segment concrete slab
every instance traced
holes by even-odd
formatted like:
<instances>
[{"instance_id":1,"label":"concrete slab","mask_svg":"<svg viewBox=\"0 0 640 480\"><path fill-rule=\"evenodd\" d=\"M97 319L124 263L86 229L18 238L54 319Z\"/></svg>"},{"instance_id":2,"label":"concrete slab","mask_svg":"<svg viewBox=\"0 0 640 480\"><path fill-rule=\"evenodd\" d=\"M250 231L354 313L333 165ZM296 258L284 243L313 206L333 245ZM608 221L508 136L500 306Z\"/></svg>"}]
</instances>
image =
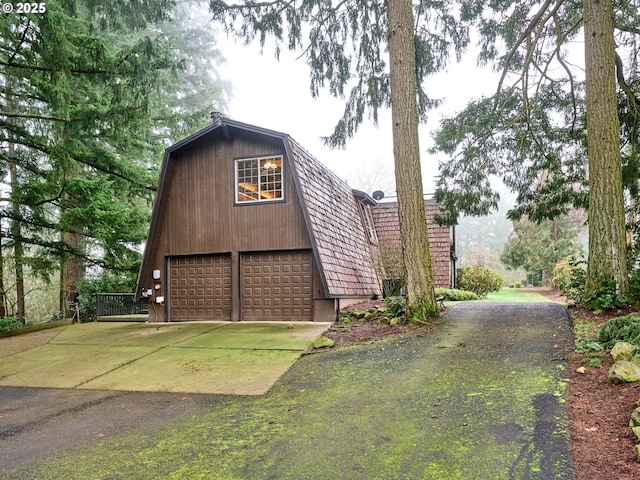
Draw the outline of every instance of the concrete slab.
<instances>
[{"instance_id":1,"label":"concrete slab","mask_svg":"<svg viewBox=\"0 0 640 480\"><path fill-rule=\"evenodd\" d=\"M46 344L53 340L65 327L60 327L52 328L26 334L15 336L0 338L0 358L2 358Z\"/></svg>"},{"instance_id":2,"label":"concrete slab","mask_svg":"<svg viewBox=\"0 0 640 480\"><path fill-rule=\"evenodd\" d=\"M90 345L58 345L48 344L4 358L0 365L0 386L22 386L54 388L74 388L90 380L145 356L155 351L152 347L106 347Z\"/></svg>"},{"instance_id":3,"label":"concrete slab","mask_svg":"<svg viewBox=\"0 0 640 480\"><path fill-rule=\"evenodd\" d=\"M81 345L126 346L153 346L160 347L174 344L224 326L224 323L163 323L153 324L131 323L107 323L101 322L95 324L72 325L50 342L54 344ZM91 325L89 329L85 327Z\"/></svg>"},{"instance_id":4,"label":"concrete slab","mask_svg":"<svg viewBox=\"0 0 640 480\"><path fill-rule=\"evenodd\" d=\"M261 323L227 323L219 329L213 329L198 336L194 336L177 344L177 346L232 349L257 349L280 350L307 350L310 344L327 330L329 324L307 323L298 323L292 324L259 322Z\"/></svg>"},{"instance_id":5,"label":"concrete slab","mask_svg":"<svg viewBox=\"0 0 640 480\"><path fill-rule=\"evenodd\" d=\"M166 347L121 368L114 370L79 387L83 389L96 389L159 392L182 392L210 394L263 395L282 376L301 355L302 351L275 351Z\"/></svg>"},{"instance_id":6,"label":"concrete slab","mask_svg":"<svg viewBox=\"0 0 640 480\"><path fill-rule=\"evenodd\" d=\"M276 381L331 324L325 323L230 323L226 322L155 324L101 322L97 323L68 325L49 332L35 332L15 337L0 339L0 386L38 387L222 394L263 395Z\"/></svg>"}]
</instances>

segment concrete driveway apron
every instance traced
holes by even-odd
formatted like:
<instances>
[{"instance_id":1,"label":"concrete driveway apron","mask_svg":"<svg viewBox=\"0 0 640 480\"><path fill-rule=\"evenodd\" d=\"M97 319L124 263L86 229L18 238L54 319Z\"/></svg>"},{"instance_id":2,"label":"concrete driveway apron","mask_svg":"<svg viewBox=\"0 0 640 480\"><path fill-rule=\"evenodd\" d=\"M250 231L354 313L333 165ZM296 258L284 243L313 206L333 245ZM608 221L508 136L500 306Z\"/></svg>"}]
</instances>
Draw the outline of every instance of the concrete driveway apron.
<instances>
[{"instance_id":1,"label":"concrete driveway apron","mask_svg":"<svg viewBox=\"0 0 640 480\"><path fill-rule=\"evenodd\" d=\"M264 394L273 384L310 346L330 325L326 323L296 322L292 323L254 322L163 323L157 324L113 322L70 325L51 330L0 339L0 386L36 387L105 390L260 395Z\"/></svg>"}]
</instances>

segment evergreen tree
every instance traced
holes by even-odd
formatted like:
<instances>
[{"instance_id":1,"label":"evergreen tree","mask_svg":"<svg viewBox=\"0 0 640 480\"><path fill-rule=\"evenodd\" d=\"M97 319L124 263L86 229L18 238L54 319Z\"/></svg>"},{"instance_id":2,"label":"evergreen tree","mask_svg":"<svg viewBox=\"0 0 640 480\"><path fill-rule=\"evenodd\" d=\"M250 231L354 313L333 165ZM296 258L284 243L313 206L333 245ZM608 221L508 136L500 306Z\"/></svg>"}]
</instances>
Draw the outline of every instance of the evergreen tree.
<instances>
[{"instance_id":1,"label":"evergreen tree","mask_svg":"<svg viewBox=\"0 0 640 480\"><path fill-rule=\"evenodd\" d=\"M453 50L459 54L468 42L467 31L450 10L449 2L435 1L413 3L409 0L320 2L305 0L296 3L283 0L262 3L248 2L228 4L221 0L211 0L211 10L215 19L227 29L248 42L258 37L263 45L268 37L275 41L277 55L282 47L303 52L310 70L312 96L317 96L323 86L328 86L331 95L346 99L343 115L326 141L329 146L340 147L356 133L366 114L376 122L380 108L391 107L393 120L394 158L400 218L401 239L409 308L430 315L437 311L434 294L423 200L417 129L417 121L426 119L427 111L437 103L426 94L423 83L427 76L442 69Z\"/></svg>"},{"instance_id":2,"label":"evergreen tree","mask_svg":"<svg viewBox=\"0 0 640 480\"><path fill-rule=\"evenodd\" d=\"M556 264L570 256L579 256L582 252L582 247L579 241L579 236L584 219L575 213L571 215L567 215L538 223L532 222L525 218L513 222L513 230L504 246L500 259L504 265L511 269L524 268L528 274L540 279L543 285L548 286L552 278L554 268Z\"/></svg>"},{"instance_id":3,"label":"evergreen tree","mask_svg":"<svg viewBox=\"0 0 640 480\"><path fill-rule=\"evenodd\" d=\"M190 88L213 87L216 78L202 76L198 83L180 81L195 70L190 65L208 54L217 59L211 35L206 48L192 49L187 53L176 48L177 31L165 36L162 27L174 12L172 2L157 0L150 2L121 2L108 8L85 1L53 1L46 2L46 13L27 16L7 15L0 17L0 64L4 80L0 86L3 102L0 112L0 141L7 146L0 154L0 166L16 166L16 177L3 215L14 226L7 231L8 242L26 247L24 261L32 274L52 275L59 270L61 277L61 310L75 298L76 285L90 266L123 271L136 271L140 259L139 247L146 235L151 201L157 180L157 161L164 146L207 121L210 105L220 100L220 91L213 88L206 90L213 96L205 103L201 101L198 109L178 107L179 101L194 93Z\"/></svg>"},{"instance_id":4,"label":"evergreen tree","mask_svg":"<svg viewBox=\"0 0 640 480\"><path fill-rule=\"evenodd\" d=\"M498 198L490 183L490 178L497 176L518 195L516 207L509 214L514 219L526 217L537 222L564 214L572 207L589 208L590 245L587 293L603 281L613 280L622 294L628 286L624 252L624 219L620 149L615 89L616 57L619 61L618 76L620 80L622 57L615 52L613 38L622 47L628 47L630 61L634 62L640 13L633 2L617 2L614 10L612 1L576 3L564 0L525 3L518 0L503 0L488 4L478 1L464 2L461 19L476 27L480 37L480 63L492 63L502 73L496 95L472 103L456 117L445 120L436 136L437 149L450 155L450 160L441 166L441 177L436 198L447 206L448 220L454 222L458 213L483 214L495 206ZM575 67L567 49L584 34L586 78L582 78L580 69ZM623 89L622 103L634 104L635 95L631 88ZM630 124L636 124L638 116L631 114L628 118ZM638 184L637 175L624 182Z\"/></svg>"}]
</instances>

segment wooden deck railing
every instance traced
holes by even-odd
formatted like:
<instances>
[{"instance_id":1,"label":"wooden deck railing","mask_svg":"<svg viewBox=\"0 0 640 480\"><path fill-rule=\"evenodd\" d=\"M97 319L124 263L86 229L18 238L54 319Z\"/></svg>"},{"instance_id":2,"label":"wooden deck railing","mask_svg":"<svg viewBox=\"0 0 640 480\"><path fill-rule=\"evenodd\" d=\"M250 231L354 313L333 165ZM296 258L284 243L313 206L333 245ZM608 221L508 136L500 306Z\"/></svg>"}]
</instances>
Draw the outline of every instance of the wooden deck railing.
<instances>
[{"instance_id":1,"label":"wooden deck railing","mask_svg":"<svg viewBox=\"0 0 640 480\"><path fill-rule=\"evenodd\" d=\"M96 317L124 315L143 314L148 314L148 304L146 300L134 302L134 293L98 293L96 296Z\"/></svg>"}]
</instances>

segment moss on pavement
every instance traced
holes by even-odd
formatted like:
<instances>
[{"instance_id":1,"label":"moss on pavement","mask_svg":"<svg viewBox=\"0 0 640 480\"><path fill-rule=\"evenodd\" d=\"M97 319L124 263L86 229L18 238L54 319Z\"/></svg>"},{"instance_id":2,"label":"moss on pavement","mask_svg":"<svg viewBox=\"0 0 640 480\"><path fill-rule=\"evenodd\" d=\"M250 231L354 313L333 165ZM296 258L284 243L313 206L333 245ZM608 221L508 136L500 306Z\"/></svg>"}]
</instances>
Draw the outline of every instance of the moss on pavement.
<instances>
[{"instance_id":1,"label":"moss on pavement","mask_svg":"<svg viewBox=\"0 0 640 480\"><path fill-rule=\"evenodd\" d=\"M154 428L138 429L84 444L80 449L60 453L44 461L9 473L9 478L60 479L276 479L478 479L573 479L565 412L566 389L565 358L571 341L568 320L562 307L552 304L513 305L458 305L428 335L397 338L373 344L334 350L304 357L263 397L226 397L212 407Z\"/></svg>"}]
</instances>

